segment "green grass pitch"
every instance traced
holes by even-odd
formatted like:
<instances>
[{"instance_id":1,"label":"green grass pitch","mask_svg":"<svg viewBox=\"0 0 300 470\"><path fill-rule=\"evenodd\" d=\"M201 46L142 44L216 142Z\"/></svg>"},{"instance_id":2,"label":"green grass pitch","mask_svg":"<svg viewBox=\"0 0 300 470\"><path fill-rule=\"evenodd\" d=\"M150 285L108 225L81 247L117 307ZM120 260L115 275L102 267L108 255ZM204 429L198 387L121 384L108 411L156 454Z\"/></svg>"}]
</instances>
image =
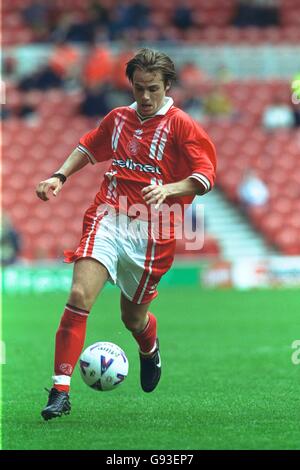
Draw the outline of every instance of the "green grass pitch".
<instances>
[{"instance_id":1,"label":"green grass pitch","mask_svg":"<svg viewBox=\"0 0 300 470\"><path fill-rule=\"evenodd\" d=\"M72 414L45 423L39 414L48 399L44 387L51 387L54 335L67 297L62 294L4 296L3 328L6 347L6 363L3 367L2 449L136 449L168 450L209 449L300 449L300 367L292 364L292 342L300 337L299 295L298 291L264 291L246 292L224 291L203 291L196 288L179 288L162 288L152 310L158 316L162 361L162 377L159 387L151 394L145 394L139 387L139 365L136 345L130 334L123 326L119 317L119 293L117 289L106 289L98 300L89 319L86 346L98 340L106 340L118 343L126 352L130 363L128 379L116 390L111 392L97 392L90 389L82 382L77 367L74 374L71 394Z\"/></svg>"}]
</instances>

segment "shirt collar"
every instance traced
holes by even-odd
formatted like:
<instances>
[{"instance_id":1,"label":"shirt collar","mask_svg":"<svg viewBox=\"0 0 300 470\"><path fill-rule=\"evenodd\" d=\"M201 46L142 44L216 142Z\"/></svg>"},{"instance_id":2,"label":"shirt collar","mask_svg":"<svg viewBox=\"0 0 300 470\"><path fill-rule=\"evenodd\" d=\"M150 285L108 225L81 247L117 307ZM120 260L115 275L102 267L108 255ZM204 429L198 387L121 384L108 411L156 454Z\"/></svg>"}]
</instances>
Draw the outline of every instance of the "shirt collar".
<instances>
[{"instance_id":1,"label":"shirt collar","mask_svg":"<svg viewBox=\"0 0 300 470\"><path fill-rule=\"evenodd\" d=\"M174 102L172 98L170 97L165 97L165 100L164 104L154 115L150 116L149 117L149 118L152 117L159 115L166 115L170 108L173 106ZM128 107L135 110L136 112L137 110L137 102L134 102Z\"/></svg>"}]
</instances>

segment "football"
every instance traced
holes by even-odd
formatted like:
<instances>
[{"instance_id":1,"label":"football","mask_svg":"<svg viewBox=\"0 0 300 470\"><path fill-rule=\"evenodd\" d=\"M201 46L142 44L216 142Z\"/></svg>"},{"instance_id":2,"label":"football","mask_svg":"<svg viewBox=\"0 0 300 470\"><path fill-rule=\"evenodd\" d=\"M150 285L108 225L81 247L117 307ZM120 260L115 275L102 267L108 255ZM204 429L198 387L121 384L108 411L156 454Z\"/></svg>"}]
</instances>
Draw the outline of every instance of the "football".
<instances>
[{"instance_id":1,"label":"football","mask_svg":"<svg viewBox=\"0 0 300 470\"><path fill-rule=\"evenodd\" d=\"M129 366L127 358L123 350L115 344L110 342L98 342L87 347L81 355L79 363L81 376L83 380L88 386L97 391L108 391L113 390L121 384L127 376Z\"/></svg>"}]
</instances>

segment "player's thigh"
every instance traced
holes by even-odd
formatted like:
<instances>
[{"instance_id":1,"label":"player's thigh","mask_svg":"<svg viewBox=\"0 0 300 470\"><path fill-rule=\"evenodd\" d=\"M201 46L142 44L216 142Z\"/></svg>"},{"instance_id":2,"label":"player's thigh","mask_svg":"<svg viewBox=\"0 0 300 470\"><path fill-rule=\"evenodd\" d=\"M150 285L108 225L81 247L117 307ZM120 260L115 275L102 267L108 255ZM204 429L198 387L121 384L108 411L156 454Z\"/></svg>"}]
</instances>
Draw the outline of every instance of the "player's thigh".
<instances>
[{"instance_id":1,"label":"player's thigh","mask_svg":"<svg viewBox=\"0 0 300 470\"><path fill-rule=\"evenodd\" d=\"M90 258L81 258L75 262L70 297L70 302L73 302L78 308L91 308L96 298L108 279L109 275L107 269L97 260Z\"/></svg>"}]
</instances>

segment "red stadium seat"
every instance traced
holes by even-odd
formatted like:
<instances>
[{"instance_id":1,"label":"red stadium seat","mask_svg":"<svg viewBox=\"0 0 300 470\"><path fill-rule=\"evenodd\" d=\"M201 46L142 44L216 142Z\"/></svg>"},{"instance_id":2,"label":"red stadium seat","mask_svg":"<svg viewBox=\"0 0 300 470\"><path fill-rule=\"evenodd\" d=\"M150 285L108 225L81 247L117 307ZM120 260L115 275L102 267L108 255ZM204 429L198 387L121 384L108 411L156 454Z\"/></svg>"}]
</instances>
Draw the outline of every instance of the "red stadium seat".
<instances>
[{"instance_id":1,"label":"red stadium seat","mask_svg":"<svg viewBox=\"0 0 300 470\"><path fill-rule=\"evenodd\" d=\"M288 255L300 255L300 243L299 230L294 228L286 227L282 227L280 231L274 235L274 241L282 253Z\"/></svg>"},{"instance_id":2,"label":"red stadium seat","mask_svg":"<svg viewBox=\"0 0 300 470\"><path fill-rule=\"evenodd\" d=\"M280 215L285 216L289 214L293 211L293 204L291 200L289 199L276 198L275 200L270 202L270 212L275 213L282 214Z\"/></svg>"},{"instance_id":3,"label":"red stadium seat","mask_svg":"<svg viewBox=\"0 0 300 470\"><path fill-rule=\"evenodd\" d=\"M284 218L280 213L272 212L270 213L265 215L264 219L261 222L261 226L265 234L270 241L272 241L274 237L282 227L283 222Z\"/></svg>"},{"instance_id":4,"label":"red stadium seat","mask_svg":"<svg viewBox=\"0 0 300 470\"><path fill-rule=\"evenodd\" d=\"M250 207L248 210L248 215L251 221L256 228L260 230L262 229L263 222L265 217L268 212L268 208L265 206L253 206L255 207Z\"/></svg>"}]
</instances>

